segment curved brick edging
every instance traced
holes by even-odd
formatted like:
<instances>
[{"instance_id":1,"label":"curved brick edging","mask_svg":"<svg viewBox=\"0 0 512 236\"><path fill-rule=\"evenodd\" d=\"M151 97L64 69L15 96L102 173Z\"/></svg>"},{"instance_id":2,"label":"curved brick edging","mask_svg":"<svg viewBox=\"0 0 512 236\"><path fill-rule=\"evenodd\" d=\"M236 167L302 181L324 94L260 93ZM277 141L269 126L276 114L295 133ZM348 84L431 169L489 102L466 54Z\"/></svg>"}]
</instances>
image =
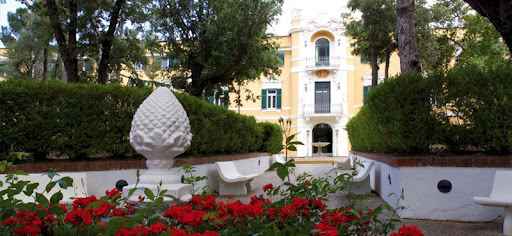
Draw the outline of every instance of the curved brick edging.
<instances>
[{"instance_id":1,"label":"curved brick edging","mask_svg":"<svg viewBox=\"0 0 512 236\"><path fill-rule=\"evenodd\" d=\"M50 160L43 162L39 162L16 164L9 168L9 171L22 171L28 173L37 173L46 172L50 169L59 172L71 172L94 171L123 170L130 169L146 169L145 159L103 159L99 160L82 160L78 161L66 160ZM209 156L191 157L177 158L175 165L177 167L187 164L194 165L207 164L222 161L230 161L247 159L264 156L271 156L267 153L248 153L246 154L239 154L221 155Z\"/></svg>"},{"instance_id":2,"label":"curved brick edging","mask_svg":"<svg viewBox=\"0 0 512 236\"><path fill-rule=\"evenodd\" d=\"M460 155L441 156L429 155L404 155L376 153L371 153L357 152L353 151L352 154L376 161L382 162L394 167L423 167L427 166L438 167L469 167L492 168L512 168L512 155L497 156L482 154Z\"/></svg>"}]
</instances>

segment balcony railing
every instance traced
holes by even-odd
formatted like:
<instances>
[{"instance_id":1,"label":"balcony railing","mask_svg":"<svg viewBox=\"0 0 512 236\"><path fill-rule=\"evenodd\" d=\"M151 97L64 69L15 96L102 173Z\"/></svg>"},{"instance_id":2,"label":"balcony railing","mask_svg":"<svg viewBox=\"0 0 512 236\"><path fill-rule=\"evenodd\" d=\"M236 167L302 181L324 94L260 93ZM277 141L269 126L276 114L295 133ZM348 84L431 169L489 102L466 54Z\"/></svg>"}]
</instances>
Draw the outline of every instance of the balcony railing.
<instances>
[{"instance_id":1,"label":"balcony railing","mask_svg":"<svg viewBox=\"0 0 512 236\"><path fill-rule=\"evenodd\" d=\"M322 103L324 104L303 104L303 117L324 116L342 116L343 114L343 105L338 103L336 104Z\"/></svg>"},{"instance_id":2,"label":"balcony railing","mask_svg":"<svg viewBox=\"0 0 512 236\"><path fill-rule=\"evenodd\" d=\"M341 58L337 57L312 57L306 59L306 68L314 70L319 69L333 69L339 66L340 64Z\"/></svg>"}]
</instances>

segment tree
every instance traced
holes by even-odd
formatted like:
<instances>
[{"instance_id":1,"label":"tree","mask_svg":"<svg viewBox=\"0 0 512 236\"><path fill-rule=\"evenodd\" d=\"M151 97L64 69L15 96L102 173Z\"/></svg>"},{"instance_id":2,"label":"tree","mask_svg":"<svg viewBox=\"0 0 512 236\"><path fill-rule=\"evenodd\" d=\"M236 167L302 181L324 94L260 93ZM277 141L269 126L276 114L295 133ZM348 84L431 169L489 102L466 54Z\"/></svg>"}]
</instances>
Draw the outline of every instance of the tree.
<instances>
[{"instance_id":1,"label":"tree","mask_svg":"<svg viewBox=\"0 0 512 236\"><path fill-rule=\"evenodd\" d=\"M397 23L398 43L400 62L401 73L417 73L421 72L421 64L419 58L419 51L417 45L416 31L416 27L415 0L397 0L396 8L397 10Z\"/></svg>"},{"instance_id":2,"label":"tree","mask_svg":"<svg viewBox=\"0 0 512 236\"><path fill-rule=\"evenodd\" d=\"M379 62L385 61L386 65L385 72L385 78L388 78L388 73L391 54L396 49L395 36L396 17L394 9L394 0L351 0L348 4L349 9L353 12L361 12L361 19L355 19L349 16L345 18L345 25L347 34L354 40L351 44L353 49L352 53L361 57L369 60L372 71L372 86L376 86L378 83Z\"/></svg>"},{"instance_id":3,"label":"tree","mask_svg":"<svg viewBox=\"0 0 512 236\"><path fill-rule=\"evenodd\" d=\"M79 66L83 59L88 58L98 65L96 73L96 81L100 83L108 83L109 75L117 67L111 63L116 55L111 55L116 43L120 40L133 40L133 37L128 37L125 31L130 30L122 26L129 23L131 27L138 31L143 28L140 25L144 22L145 6L150 0L135 1L121 0L109 1L93 0L89 1L79 0L20 0L26 5L29 10L42 17L48 17L51 28L50 32L54 35L58 48L59 55L62 60L64 66L64 70L68 81L75 82L80 80L81 75ZM142 46L133 45L140 48ZM90 74L93 72L86 72Z\"/></svg>"},{"instance_id":4,"label":"tree","mask_svg":"<svg viewBox=\"0 0 512 236\"><path fill-rule=\"evenodd\" d=\"M489 20L500 34L508 47L510 55L512 52L512 0L495 0L491 1L487 0L463 0L466 2L475 10L481 15Z\"/></svg>"},{"instance_id":5,"label":"tree","mask_svg":"<svg viewBox=\"0 0 512 236\"><path fill-rule=\"evenodd\" d=\"M172 80L181 81L179 85L191 94L200 97L204 95L206 90L221 86L228 86L236 80L251 80L259 78L261 74L268 75L279 71L278 65L279 61L276 44L272 42L266 32L268 27L277 17L281 11L282 0L155 0L152 5L153 16L151 23L154 31L161 35L167 46L169 56L175 59L177 63L173 68L176 72Z\"/></svg>"},{"instance_id":6,"label":"tree","mask_svg":"<svg viewBox=\"0 0 512 236\"><path fill-rule=\"evenodd\" d=\"M45 17L41 17L24 8L20 8L13 13L8 13L8 21L10 26L10 30L2 35L1 39L8 48L8 52L9 62L6 70L10 77L16 78L35 79L47 79L47 72L49 52L52 48L49 43L53 38L51 34L48 19Z\"/></svg>"}]
</instances>

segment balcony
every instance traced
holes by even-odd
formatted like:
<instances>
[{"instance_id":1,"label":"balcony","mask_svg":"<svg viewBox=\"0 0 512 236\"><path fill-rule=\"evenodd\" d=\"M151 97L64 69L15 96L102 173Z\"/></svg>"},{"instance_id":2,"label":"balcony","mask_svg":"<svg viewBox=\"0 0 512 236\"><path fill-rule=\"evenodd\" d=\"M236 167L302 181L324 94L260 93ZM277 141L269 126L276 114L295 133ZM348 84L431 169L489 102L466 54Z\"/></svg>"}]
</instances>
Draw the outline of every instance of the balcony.
<instances>
[{"instance_id":1,"label":"balcony","mask_svg":"<svg viewBox=\"0 0 512 236\"><path fill-rule=\"evenodd\" d=\"M303 117L305 118L318 117L334 117L338 118L342 116L343 114L343 106L341 103L333 104L325 103L327 104L321 103L319 104L303 104Z\"/></svg>"},{"instance_id":2,"label":"balcony","mask_svg":"<svg viewBox=\"0 0 512 236\"><path fill-rule=\"evenodd\" d=\"M306 69L309 70L333 70L338 68L342 59L339 57L311 57L306 59Z\"/></svg>"}]
</instances>

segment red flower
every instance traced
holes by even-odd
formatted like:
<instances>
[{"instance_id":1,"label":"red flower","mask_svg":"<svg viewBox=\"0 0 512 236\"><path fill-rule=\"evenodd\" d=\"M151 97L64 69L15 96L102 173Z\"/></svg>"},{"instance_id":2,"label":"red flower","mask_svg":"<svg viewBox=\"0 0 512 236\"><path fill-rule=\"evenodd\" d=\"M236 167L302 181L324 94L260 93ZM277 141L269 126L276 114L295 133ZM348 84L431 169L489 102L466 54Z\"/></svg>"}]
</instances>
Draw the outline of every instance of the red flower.
<instances>
[{"instance_id":1,"label":"red flower","mask_svg":"<svg viewBox=\"0 0 512 236\"><path fill-rule=\"evenodd\" d=\"M322 200L318 199L314 199L312 200L311 201L311 205L316 208L323 211L324 209L325 211L326 205Z\"/></svg>"},{"instance_id":2,"label":"red flower","mask_svg":"<svg viewBox=\"0 0 512 236\"><path fill-rule=\"evenodd\" d=\"M267 184L263 186L263 191L266 192L273 190L274 186L273 188L273 184L269 183L271 184Z\"/></svg>"},{"instance_id":3,"label":"red flower","mask_svg":"<svg viewBox=\"0 0 512 236\"><path fill-rule=\"evenodd\" d=\"M195 194L192 198L191 202L194 207L198 209L205 210L210 210L215 208L216 199L215 196L211 195L202 196L196 195Z\"/></svg>"},{"instance_id":4,"label":"red flower","mask_svg":"<svg viewBox=\"0 0 512 236\"><path fill-rule=\"evenodd\" d=\"M309 203L309 200L303 198L295 197L293 198L292 199L292 206L293 204L295 208L300 209L308 207Z\"/></svg>"},{"instance_id":5,"label":"red flower","mask_svg":"<svg viewBox=\"0 0 512 236\"><path fill-rule=\"evenodd\" d=\"M147 236L151 234L150 229L142 225L140 225L130 228L121 228L116 232L115 236Z\"/></svg>"},{"instance_id":6,"label":"red flower","mask_svg":"<svg viewBox=\"0 0 512 236\"><path fill-rule=\"evenodd\" d=\"M176 205L172 206L165 211L163 215L165 217L172 218L176 219L179 223L195 226L197 226L201 224L206 213L205 211L197 210L193 210L191 205L187 204L188 205Z\"/></svg>"},{"instance_id":7,"label":"red flower","mask_svg":"<svg viewBox=\"0 0 512 236\"><path fill-rule=\"evenodd\" d=\"M116 188L112 188L114 189L108 190L105 192L107 197L108 197L112 199L116 198L120 196L121 196L121 192Z\"/></svg>"},{"instance_id":8,"label":"red flower","mask_svg":"<svg viewBox=\"0 0 512 236\"><path fill-rule=\"evenodd\" d=\"M107 216L112 208L114 208L111 204L104 202L97 208L93 209L93 215L96 217L102 217Z\"/></svg>"},{"instance_id":9,"label":"red flower","mask_svg":"<svg viewBox=\"0 0 512 236\"><path fill-rule=\"evenodd\" d=\"M16 224L16 218L14 216L10 216L12 217L9 217L3 221L2 222L1 224L4 225L12 225Z\"/></svg>"},{"instance_id":10,"label":"red flower","mask_svg":"<svg viewBox=\"0 0 512 236\"><path fill-rule=\"evenodd\" d=\"M191 211L186 213L177 218L178 222L179 222L183 224L194 226L198 226L202 223L203 219L203 218L206 214L206 212L197 210L193 210Z\"/></svg>"},{"instance_id":11,"label":"red flower","mask_svg":"<svg viewBox=\"0 0 512 236\"><path fill-rule=\"evenodd\" d=\"M73 206L73 208L84 208L86 207L93 202L97 201L97 200L96 196L92 195L94 196L90 196L81 198L76 198L74 199L72 204Z\"/></svg>"},{"instance_id":12,"label":"red flower","mask_svg":"<svg viewBox=\"0 0 512 236\"><path fill-rule=\"evenodd\" d=\"M2 223L2 225L11 226L18 226L12 231L17 235L36 235L40 234L43 223L40 219L36 212L28 211L18 211L15 216L12 216L6 219Z\"/></svg>"},{"instance_id":13,"label":"red flower","mask_svg":"<svg viewBox=\"0 0 512 236\"><path fill-rule=\"evenodd\" d=\"M390 236L421 236L425 235L423 233L417 226L413 225L403 225L398 231L391 234Z\"/></svg>"},{"instance_id":14,"label":"red flower","mask_svg":"<svg viewBox=\"0 0 512 236\"><path fill-rule=\"evenodd\" d=\"M202 232L202 236L219 236L221 235L217 232L213 231L205 231L203 234Z\"/></svg>"},{"instance_id":15,"label":"red flower","mask_svg":"<svg viewBox=\"0 0 512 236\"><path fill-rule=\"evenodd\" d=\"M112 208L111 215L111 216L118 217L126 216L127 214L127 213L124 209L120 208L114 208L113 210Z\"/></svg>"},{"instance_id":16,"label":"red flower","mask_svg":"<svg viewBox=\"0 0 512 236\"><path fill-rule=\"evenodd\" d=\"M315 225L315 229L319 231L318 235L321 236L338 236L338 233L336 227L328 224L326 223L320 223Z\"/></svg>"},{"instance_id":17,"label":"red flower","mask_svg":"<svg viewBox=\"0 0 512 236\"><path fill-rule=\"evenodd\" d=\"M171 231L170 236L188 236L188 234L185 230L176 228L175 228L171 229Z\"/></svg>"},{"instance_id":18,"label":"red flower","mask_svg":"<svg viewBox=\"0 0 512 236\"><path fill-rule=\"evenodd\" d=\"M41 232L41 227L35 224L33 225L28 224L30 225L25 225L17 228L13 231L16 235L20 235L27 236L27 235L34 236L39 235Z\"/></svg>"},{"instance_id":19,"label":"red flower","mask_svg":"<svg viewBox=\"0 0 512 236\"><path fill-rule=\"evenodd\" d=\"M43 221L47 224L51 224L55 222L56 222L57 219L56 218L54 214L50 214L46 215L43 219Z\"/></svg>"},{"instance_id":20,"label":"red flower","mask_svg":"<svg viewBox=\"0 0 512 236\"><path fill-rule=\"evenodd\" d=\"M158 222L156 223L155 223L149 226L149 229L151 233L155 234L159 234L167 230L167 226L166 225L159 222Z\"/></svg>"},{"instance_id":21,"label":"red flower","mask_svg":"<svg viewBox=\"0 0 512 236\"><path fill-rule=\"evenodd\" d=\"M83 224L88 225L92 224L92 217L89 211L89 210L78 208L77 208L66 214L64 221L64 222L73 224L74 225L78 225L82 223Z\"/></svg>"},{"instance_id":22,"label":"red flower","mask_svg":"<svg viewBox=\"0 0 512 236\"><path fill-rule=\"evenodd\" d=\"M282 220L285 220L292 217L297 215L297 212L295 207L293 206L295 205L284 205L280 210L280 216Z\"/></svg>"}]
</instances>

